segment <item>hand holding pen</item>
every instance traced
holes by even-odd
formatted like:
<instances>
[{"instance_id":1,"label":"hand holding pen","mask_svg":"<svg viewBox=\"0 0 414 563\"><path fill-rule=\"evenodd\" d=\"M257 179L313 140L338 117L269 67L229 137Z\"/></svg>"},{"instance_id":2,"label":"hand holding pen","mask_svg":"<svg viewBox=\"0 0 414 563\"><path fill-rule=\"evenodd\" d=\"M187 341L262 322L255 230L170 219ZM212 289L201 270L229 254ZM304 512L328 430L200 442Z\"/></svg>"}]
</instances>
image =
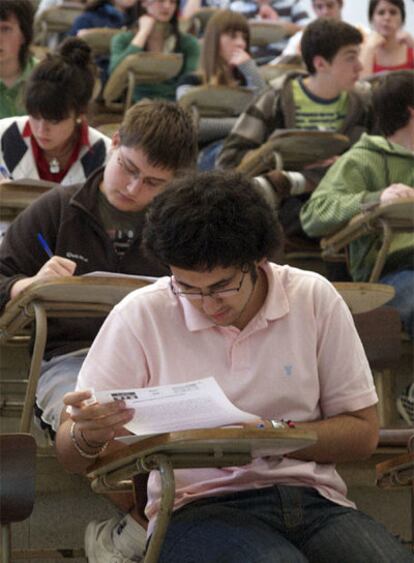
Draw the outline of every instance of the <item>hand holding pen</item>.
<instances>
[{"instance_id":1,"label":"hand holding pen","mask_svg":"<svg viewBox=\"0 0 414 563\"><path fill-rule=\"evenodd\" d=\"M73 276L77 266L76 262L63 257L54 255L48 243L41 233L37 233L36 237L38 242L39 253L46 254L49 258L41 267L34 276L23 278L16 281L11 288L10 295L12 299L16 297L30 284L35 281L56 277Z\"/></svg>"},{"instance_id":2,"label":"hand holding pen","mask_svg":"<svg viewBox=\"0 0 414 563\"><path fill-rule=\"evenodd\" d=\"M60 277L73 275L77 266L76 262L60 256L55 256L46 240L41 233L37 233L37 239L44 252L49 256L49 260L43 265L34 277L39 278L56 276Z\"/></svg>"}]
</instances>

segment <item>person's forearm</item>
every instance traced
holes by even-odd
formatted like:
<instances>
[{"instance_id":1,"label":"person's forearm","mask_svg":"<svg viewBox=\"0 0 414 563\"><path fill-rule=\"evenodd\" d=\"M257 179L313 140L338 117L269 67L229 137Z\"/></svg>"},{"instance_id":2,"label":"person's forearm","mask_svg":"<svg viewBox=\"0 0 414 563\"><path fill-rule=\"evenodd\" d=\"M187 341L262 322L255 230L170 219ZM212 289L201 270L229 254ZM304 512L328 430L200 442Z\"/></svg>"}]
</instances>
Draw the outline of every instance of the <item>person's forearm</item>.
<instances>
[{"instance_id":1,"label":"person's forearm","mask_svg":"<svg viewBox=\"0 0 414 563\"><path fill-rule=\"evenodd\" d=\"M140 29L135 35L132 41L131 40L131 45L132 45L139 48L144 49L145 46L151 33L151 31L146 29Z\"/></svg>"},{"instance_id":2,"label":"person's forearm","mask_svg":"<svg viewBox=\"0 0 414 563\"><path fill-rule=\"evenodd\" d=\"M378 433L379 429L374 408L364 409L368 414L368 418L363 418L349 414L345 414L314 422L296 423L296 428L315 431L318 436L317 442L313 445L288 455L287 457L308 461L315 461L319 463L336 463L352 461L367 458L374 452L378 442Z\"/></svg>"},{"instance_id":3,"label":"person's forearm","mask_svg":"<svg viewBox=\"0 0 414 563\"><path fill-rule=\"evenodd\" d=\"M375 56L376 48L370 46L366 46L366 47L362 49L360 56L360 60L363 67L360 76L360 79L373 74Z\"/></svg>"},{"instance_id":4,"label":"person's forearm","mask_svg":"<svg viewBox=\"0 0 414 563\"><path fill-rule=\"evenodd\" d=\"M66 420L63 421L58 430L56 437L56 446L57 458L66 470L72 473L85 474L88 468L99 459L99 455L93 458L87 458L82 456L76 449L73 443L70 432L72 421L65 412L63 416ZM105 455L111 452L125 447L124 445L112 440L104 450L103 455Z\"/></svg>"},{"instance_id":5,"label":"person's forearm","mask_svg":"<svg viewBox=\"0 0 414 563\"><path fill-rule=\"evenodd\" d=\"M183 9L181 14L181 18L182 20L186 20L190 19L193 15L201 9L201 4L202 4L201 0L187 0L187 1Z\"/></svg>"}]
</instances>

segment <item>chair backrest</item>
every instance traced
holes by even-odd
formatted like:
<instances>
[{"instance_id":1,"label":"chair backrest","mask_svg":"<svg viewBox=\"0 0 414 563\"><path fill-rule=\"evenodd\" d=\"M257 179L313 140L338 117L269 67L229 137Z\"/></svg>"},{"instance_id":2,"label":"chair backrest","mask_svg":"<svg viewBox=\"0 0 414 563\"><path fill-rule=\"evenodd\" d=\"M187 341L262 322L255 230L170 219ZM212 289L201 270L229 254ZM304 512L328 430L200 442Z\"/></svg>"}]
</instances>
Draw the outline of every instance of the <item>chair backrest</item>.
<instances>
[{"instance_id":1,"label":"chair backrest","mask_svg":"<svg viewBox=\"0 0 414 563\"><path fill-rule=\"evenodd\" d=\"M54 183L40 180L23 179L21 180L11 180L0 183L0 238L4 235L10 225L20 212L41 195L56 186Z\"/></svg>"},{"instance_id":2,"label":"chair backrest","mask_svg":"<svg viewBox=\"0 0 414 563\"><path fill-rule=\"evenodd\" d=\"M186 108L192 107L196 109L200 117L234 117L240 115L246 108L252 100L254 96L254 92L249 89L241 87L215 86L199 86L192 89L180 98L179 104Z\"/></svg>"},{"instance_id":3,"label":"chair backrest","mask_svg":"<svg viewBox=\"0 0 414 563\"><path fill-rule=\"evenodd\" d=\"M84 5L79 2L65 2L64 4L46 9L39 14L35 19L34 25L36 32L36 42L45 45L49 36L54 33L60 33L67 32L71 27L75 18L81 14L84 9Z\"/></svg>"},{"instance_id":4,"label":"chair backrest","mask_svg":"<svg viewBox=\"0 0 414 563\"><path fill-rule=\"evenodd\" d=\"M42 180L28 179L22 179L20 180L10 180L0 183L0 196L1 212L12 210L20 211L29 205L41 195L58 185L58 184Z\"/></svg>"},{"instance_id":5,"label":"chair backrest","mask_svg":"<svg viewBox=\"0 0 414 563\"><path fill-rule=\"evenodd\" d=\"M278 42L289 34L288 27L281 22L258 21L254 20L249 20L250 36L250 44L253 46L266 46L270 44Z\"/></svg>"},{"instance_id":6,"label":"chair backrest","mask_svg":"<svg viewBox=\"0 0 414 563\"><path fill-rule=\"evenodd\" d=\"M313 131L290 129L278 130L273 133L267 142L257 149L247 153L237 168L241 172L254 176L274 169L301 170L308 164L327 159L340 154L349 147L349 139L344 135L328 131Z\"/></svg>"},{"instance_id":7,"label":"chair backrest","mask_svg":"<svg viewBox=\"0 0 414 563\"><path fill-rule=\"evenodd\" d=\"M372 369L380 369L392 367L400 359L401 353L401 324L400 315L397 309L390 307L379 307L379 308L366 312L354 315L354 319L355 325L361 340L370 365Z\"/></svg>"},{"instance_id":8,"label":"chair backrest","mask_svg":"<svg viewBox=\"0 0 414 563\"><path fill-rule=\"evenodd\" d=\"M108 54L109 56L111 44L112 39L116 34L120 33L120 29L104 28L91 28L83 31L81 38L89 45L95 55L103 55Z\"/></svg>"},{"instance_id":9,"label":"chair backrest","mask_svg":"<svg viewBox=\"0 0 414 563\"><path fill-rule=\"evenodd\" d=\"M213 15L217 12L217 8L205 7L197 11L191 18L189 24L189 31L197 37L203 37L208 22Z\"/></svg>"},{"instance_id":10,"label":"chair backrest","mask_svg":"<svg viewBox=\"0 0 414 563\"><path fill-rule=\"evenodd\" d=\"M277 64L267 64L259 66L258 69L259 73L265 81L269 83L271 81L287 74L294 71L302 71L305 69L301 63L279 63Z\"/></svg>"},{"instance_id":11,"label":"chair backrest","mask_svg":"<svg viewBox=\"0 0 414 563\"><path fill-rule=\"evenodd\" d=\"M126 111L132 102L133 92L136 84L156 83L165 81L177 75L181 70L183 63L183 55L180 53L162 53L142 52L127 56L113 71L108 80L103 91L103 98L106 106L110 109L116 111ZM126 101L118 101L126 94Z\"/></svg>"},{"instance_id":12,"label":"chair backrest","mask_svg":"<svg viewBox=\"0 0 414 563\"><path fill-rule=\"evenodd\" d=\"M35 494L36 450L36 443L34 438L30 434L16 433L14 434L0 434L0 504L1 508L0 513L0 520L2 525L22 521L29 517L33 509Z\"/></svg>"}]
</instances>

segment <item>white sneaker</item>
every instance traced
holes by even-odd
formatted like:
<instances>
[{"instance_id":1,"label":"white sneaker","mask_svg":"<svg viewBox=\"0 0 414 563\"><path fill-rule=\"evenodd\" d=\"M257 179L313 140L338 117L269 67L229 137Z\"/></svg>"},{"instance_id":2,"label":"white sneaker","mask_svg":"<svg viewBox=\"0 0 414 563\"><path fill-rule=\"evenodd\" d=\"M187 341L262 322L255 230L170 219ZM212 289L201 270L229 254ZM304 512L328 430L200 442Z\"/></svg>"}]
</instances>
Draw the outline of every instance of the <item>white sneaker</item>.
<instances>
[{"instance_id":1,"label":"white sneaker","mask_svg":"<svg viewBox=\"0 0 414 563\"><path fill-rule=\"evenodd\" d=\"M112 532L119 522L119 517L115 517L99 522L95 520L90 522L86 527L85 536L85 552L89 563L135 563L138 561L143 561L143 556L138 558L130 559L123 556L115 547L112 540Z\"/></svg>"},{"instance_id":2,"label":"white sneaker","mask_svg":"<svg viewBox=\"0 0 414 563\"><path fill-rule=\"evenodd\" d=\"M397 400L397 409L402 418L412 427L414 424L414 383L413 383L407 387Z\"/></svg>"}]
</instances>

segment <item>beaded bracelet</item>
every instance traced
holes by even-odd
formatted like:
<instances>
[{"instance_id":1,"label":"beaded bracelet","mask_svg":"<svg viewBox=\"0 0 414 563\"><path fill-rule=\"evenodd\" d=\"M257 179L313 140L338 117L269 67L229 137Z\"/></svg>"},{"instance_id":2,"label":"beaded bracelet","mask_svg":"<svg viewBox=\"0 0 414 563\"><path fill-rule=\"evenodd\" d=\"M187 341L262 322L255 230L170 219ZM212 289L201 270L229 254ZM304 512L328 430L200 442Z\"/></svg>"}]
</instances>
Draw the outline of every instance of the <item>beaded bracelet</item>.
<instances>
[{"instance_id":1,"label":"beaded bracelet","mask_svg":"<svg viewBox=\"0 0 414 563\"><path fill-rule=\"evenodd\" d=\"M82 440L86 445L88 447L92 449L99 449L103 447L108 442L91 442L87 440L82 430L80 428L79 433L79 434Z\"/></svg>"},{"instance_id":2,"label":"beaded bracelet","mask_svg":"<svg viewBox=\"0 0 414 563\"><path fill-rule=\"evenodd\" d=\"M104 443L99 449L99 450L92 454L85 451L79 443L76 436L75 432L75 428L76 422L72 422L70 429L70 436L73 444L78 453L83 457L89 459L94 459L100 455L107 447L109 442Z\"/></svg>"}]
</instances>

